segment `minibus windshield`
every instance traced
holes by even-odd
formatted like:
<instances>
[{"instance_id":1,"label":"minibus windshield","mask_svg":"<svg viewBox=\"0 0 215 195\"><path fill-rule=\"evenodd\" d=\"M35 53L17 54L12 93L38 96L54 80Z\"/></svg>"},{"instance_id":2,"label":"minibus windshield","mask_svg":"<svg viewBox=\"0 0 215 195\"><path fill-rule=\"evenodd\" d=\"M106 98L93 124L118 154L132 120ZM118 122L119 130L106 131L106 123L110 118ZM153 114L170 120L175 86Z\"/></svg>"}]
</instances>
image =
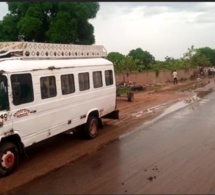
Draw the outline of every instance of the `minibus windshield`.
<instances>
[{"instance_id":1,"label":"minibus windshield","mask_svg":"<svg viewBox=\"0 0 215 195\"><path fill-rule=\"evenodd\" d=\"M7 77L3 75L0 75L0 111L3 110L9 109L7 108L9 107L8 94L7 79Z\"/></svg>"}]
</instances>

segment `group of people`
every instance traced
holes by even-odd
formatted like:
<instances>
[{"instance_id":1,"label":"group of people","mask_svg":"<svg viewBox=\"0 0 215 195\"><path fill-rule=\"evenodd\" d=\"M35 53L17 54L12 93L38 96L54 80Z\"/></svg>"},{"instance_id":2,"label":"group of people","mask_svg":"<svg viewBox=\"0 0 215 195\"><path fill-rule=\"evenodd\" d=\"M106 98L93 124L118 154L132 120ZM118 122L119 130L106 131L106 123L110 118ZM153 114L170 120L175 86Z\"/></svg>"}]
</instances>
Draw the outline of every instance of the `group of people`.
<instances>
[{"instance_id":1,"label":"group of people","mask_svg":"<svg viewBox=\"0 0 215 195\"><path fill-rule=\"evenodd\" d=\"M203 76L214 76L215 74L215 67L205 67L205 68L202 66L200 66L199 69L199 74Z\"/></svg>"},{"instance_id":2,"label":"group of people","mask_svg":"<svg viewBox=\"0 0 215 195\"><path fill-rule=\"evenodd\" d=\"M201 66L199 68L199 74L205 76L211 76L215 77L215 67L209 67L203 68L205 67ZM173 85L178 84L177 73L177 72L175 69L172 74L173 78L173 82L175 84Z\"/></svg>"}]
</instances>

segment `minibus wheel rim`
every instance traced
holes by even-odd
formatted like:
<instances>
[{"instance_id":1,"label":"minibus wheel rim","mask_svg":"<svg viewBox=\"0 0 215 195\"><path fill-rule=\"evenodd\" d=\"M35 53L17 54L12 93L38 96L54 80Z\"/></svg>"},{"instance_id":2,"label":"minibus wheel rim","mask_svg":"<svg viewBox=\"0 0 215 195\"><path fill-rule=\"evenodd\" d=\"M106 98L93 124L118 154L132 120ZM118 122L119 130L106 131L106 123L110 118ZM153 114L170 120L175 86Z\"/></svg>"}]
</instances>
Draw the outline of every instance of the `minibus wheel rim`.
<instances>
[{"instance_id":1,"label":"minibus wheel rim","mask_svg":"<svg viewBox=\"0 0 215 195\"><path fill-rule=\"evenodd\" d=\"M7 169L12 167L14 165L15 161L15 156L11 151L7 151L7 153L2 156L2 164L1 162L2 166L2 167L7 168Z\"/></svg>"},{"instance_id":2,"label":"minibus wheel rim","mask_svg":"<svg viewBox=\"0 0 215 195\"><path fill-rule=\"evenodd\" d=\"M1 177L6 176L12 173L13 173L17 166L19 160L18 149L16 145L10 142L4 142L0 144L0 175Z\"/></svg>"},{"instance_id":3,"label":"minibus wheel rim","mask_svg":"<svg viewBox=\"0 0 215 195\"><path fill-rule=\"evenodd\" d=\"M95 120L93 120L91 124L90 131L91 135L96 135L97 133L97 128L98 128L97 124Z\"/></svg>"}]
</instances>

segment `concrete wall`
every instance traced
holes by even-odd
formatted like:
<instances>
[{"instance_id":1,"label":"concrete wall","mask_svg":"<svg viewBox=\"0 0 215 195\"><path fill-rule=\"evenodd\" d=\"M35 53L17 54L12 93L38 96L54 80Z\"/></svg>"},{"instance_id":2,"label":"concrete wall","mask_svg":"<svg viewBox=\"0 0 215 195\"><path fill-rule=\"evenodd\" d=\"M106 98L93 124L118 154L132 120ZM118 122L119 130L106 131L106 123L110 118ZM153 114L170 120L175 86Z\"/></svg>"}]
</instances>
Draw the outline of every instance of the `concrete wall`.
<instances>
[{"instance_id":1,"label":"concrete wall","mask_svg":"<svg viewBox=\"0 0 215 195\"><path fill-rule=\"evenodd\" d=\"M136 84L141 85L148 85L158 83L173 82L172 72L170 71L160 71L157 77L155 72L148 72L136 73L122 74L116 74L116 82L117 84L123 82L130 82L128 81L136 82ZM180 81L182 79L190 79L195 73L195 69L191 69L186 71L184 70L177 70L178 76L178 81Z\"/></svg>"}]
</instances>

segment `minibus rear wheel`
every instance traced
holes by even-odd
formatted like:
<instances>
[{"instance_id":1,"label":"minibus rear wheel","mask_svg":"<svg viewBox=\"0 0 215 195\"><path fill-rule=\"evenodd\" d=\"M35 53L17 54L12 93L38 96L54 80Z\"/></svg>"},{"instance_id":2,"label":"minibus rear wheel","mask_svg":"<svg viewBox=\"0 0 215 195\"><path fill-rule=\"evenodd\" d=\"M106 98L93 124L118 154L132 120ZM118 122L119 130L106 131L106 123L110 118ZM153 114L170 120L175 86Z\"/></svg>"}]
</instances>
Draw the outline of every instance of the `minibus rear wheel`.
<instances>
[{"instance_id":1,"label":"minibus rear wheel","mask_svg":"<svg viewBox=\"0 0 215 195\"><path fill-rule=\"evenodd\" d=\"M8 142L2 142L0 146L0 175L1 177L9 175L9 174L13 173L17 166L18 162L18 150L15 144Z\"/></svg>"},{"instance_id":2,"label":"minibus rear wheel","mask_svg":"<svg viewBox=\"0 0 215 195\"><path fill-rule=\"evenodd\" d=\"M94 116L89 116L89 117L86 124L85 125L84 133L86 138L91 139L95 138L97 136L98 132L99 125L98 120L98 118Z\"/></svg>"}]
</instances>

